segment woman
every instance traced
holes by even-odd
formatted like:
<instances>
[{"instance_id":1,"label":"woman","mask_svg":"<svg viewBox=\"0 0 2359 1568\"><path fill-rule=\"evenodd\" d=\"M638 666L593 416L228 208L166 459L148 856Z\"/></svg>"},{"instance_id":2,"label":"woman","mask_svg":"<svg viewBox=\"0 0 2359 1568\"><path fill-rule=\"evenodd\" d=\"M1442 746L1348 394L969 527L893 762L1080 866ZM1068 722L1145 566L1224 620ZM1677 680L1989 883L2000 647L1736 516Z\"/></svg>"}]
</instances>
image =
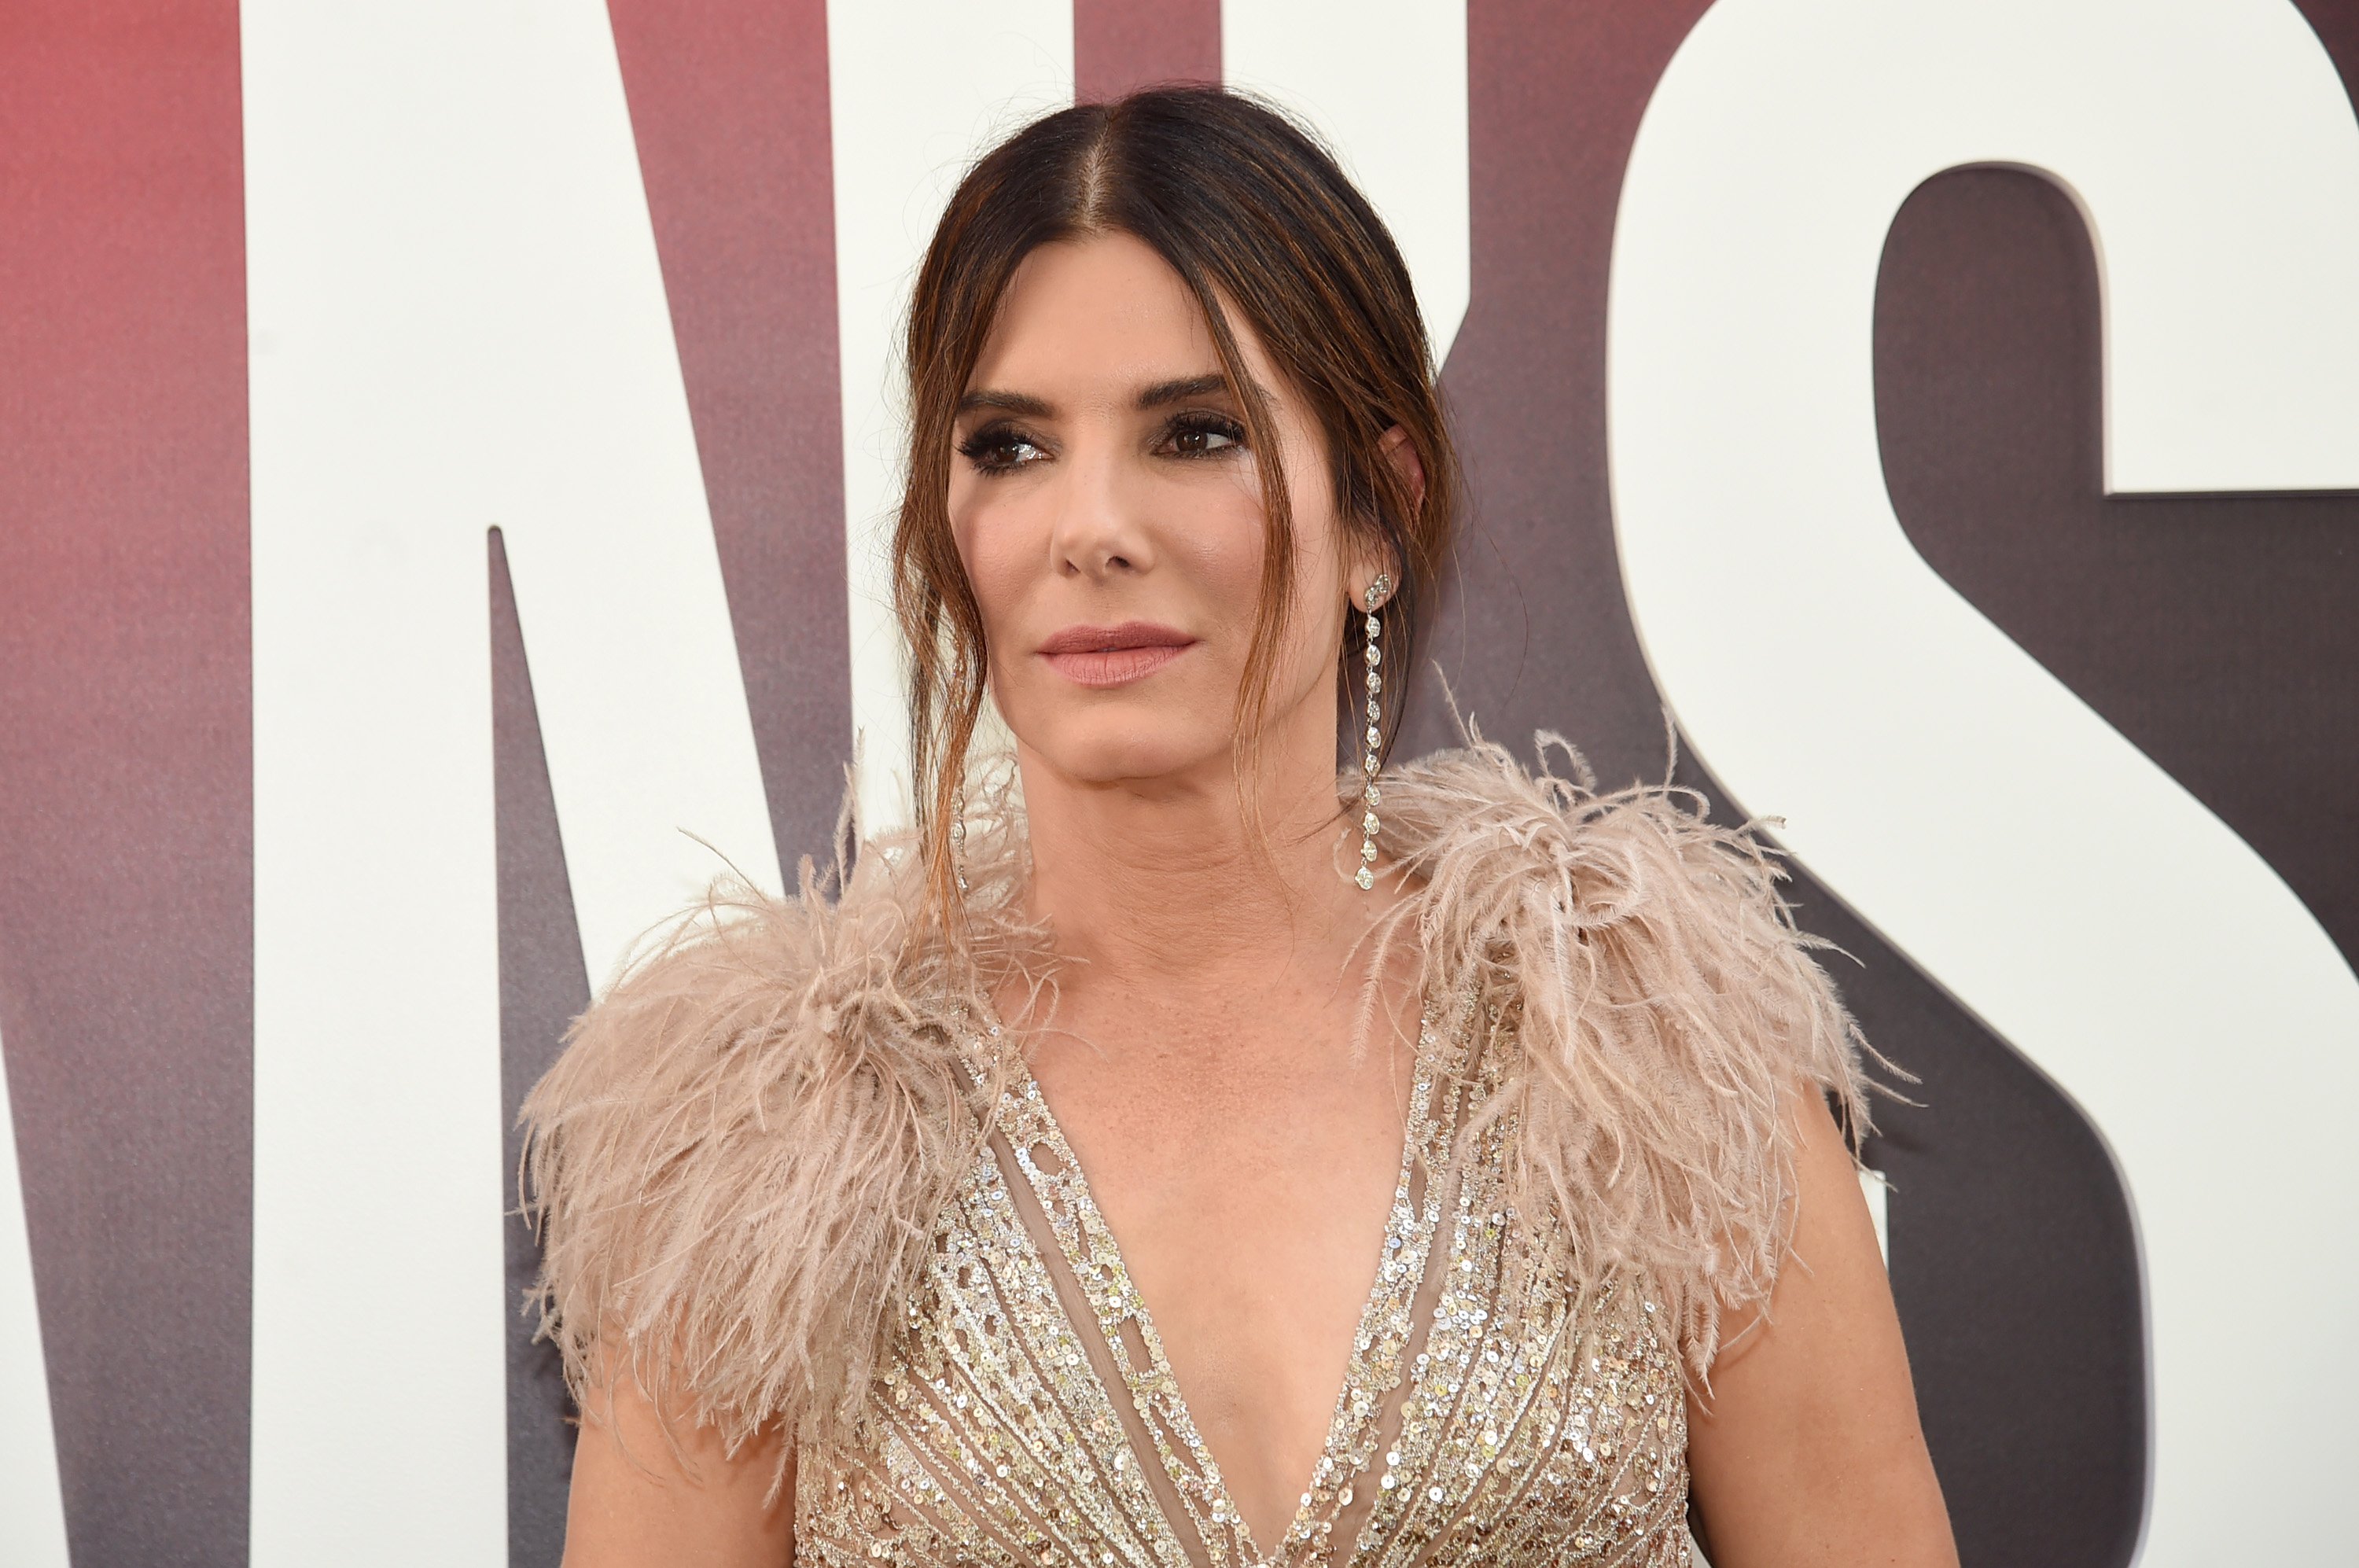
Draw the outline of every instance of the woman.
<instances>
[{"instance_id":1,"label":"woman","mask_svg":"<svg viewBox=\"0 0 2359 1568\"><path fill-rule=\"evenodd\" d=\"M1378 219L1322 150L1266 107L1212 89L1158 91L1049 115L989 154L953 196L919 278L908 335L913 430L895 560L914 674L919 829L866 847L833 897L805 868L799 898L723 896L592 1009L528 1105L549 1318L582 1408L567 1563L1687 1563L1690 1506L1719 1565L1954 1562L1869 1220L1828 1100L1864 1127L1857 1035L1778 900L1763 851L1650 789L1603 797L1478 745L1386 771L1419 610L1446 554L1457 473L1408 277ZM1012 771L969 762L986 691L1015 739Z\"/></svg>"}]
</instances>

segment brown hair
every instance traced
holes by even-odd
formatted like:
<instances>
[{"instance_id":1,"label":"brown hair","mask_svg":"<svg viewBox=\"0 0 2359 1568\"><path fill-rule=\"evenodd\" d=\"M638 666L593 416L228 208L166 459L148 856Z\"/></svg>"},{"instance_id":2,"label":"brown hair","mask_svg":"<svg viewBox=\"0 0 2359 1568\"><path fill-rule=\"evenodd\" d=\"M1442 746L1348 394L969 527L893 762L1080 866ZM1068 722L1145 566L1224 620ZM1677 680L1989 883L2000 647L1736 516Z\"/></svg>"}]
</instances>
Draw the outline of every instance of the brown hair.
<instances>
[{"instance_id":1,"label":"brown hair","mask_svg":"<svg viewBox=\"0 0 2359 1568\"><path fill-rule=\"evenodd\" d=\"M1267 524L1259 608L1237 715L1241 761L1261 719L1291 603L1293 541L1286 481L1268 409L1247 373L1226 310L1247 321L1287 385L1304 399L1321 430L1343 526L1383 545L1396 585L1386 614L1386 667L1404 675L1412 665L1419 610L1446 553L1459 494L1458 464L1436 387L1430 346L1405 264L1379 217L1314 136L1266 103L1214 86L1166 86L1046 114L999 144L968 172L950 201L918 277L905 342L912 418L908 480L894 539L896 606L912 655L911 711L918 819L931 881L946 906L953 880L949 834L988 676L983 624L949 524L948 494L954 418L1009 279L1036 246L1094 234L1127 233L1160 254L1196 296L1259 460ZM1379 449L1386 431L1399 425L1424 468L1421 501ZM1347 711L1357 707L1358 651L1348 635L1336 655ZM1401 710L1387 702L1380 753L1390 753Z\"/></svg>"}]
</instances>

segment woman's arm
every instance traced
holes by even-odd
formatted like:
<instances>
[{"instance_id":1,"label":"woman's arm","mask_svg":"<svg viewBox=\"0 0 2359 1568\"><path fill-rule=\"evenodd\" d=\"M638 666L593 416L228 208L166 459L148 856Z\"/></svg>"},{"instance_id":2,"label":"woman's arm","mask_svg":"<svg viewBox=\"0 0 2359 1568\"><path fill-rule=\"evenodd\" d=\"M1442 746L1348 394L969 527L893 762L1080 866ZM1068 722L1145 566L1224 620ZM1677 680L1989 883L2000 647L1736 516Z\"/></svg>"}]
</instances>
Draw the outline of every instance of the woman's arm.
<instances>
[{"instance_id":1,"label":"woman's arm","mask_svg":"<svg viewBox=\"0 0 2359 1568\"><path fill-rule=\"evenodd\" d=\"M793 1474L791 1455L777 1497L766 1505L779 1459L779 1437L763 1437L726 1457L714 1430L669 1422L678 1453L667 1439L667 1421L636 1383L625 1378L608 1399L583 1412L573 1464L563 1568L667 1568L689 1563L702 1568L786 1568L793 1563Z\"/></svg>"},{"instance_id":2,"label":"woman's arm","mask_svg":"<svg viewBox=\"0 0 2359 1568\"><path fill-rule=\"evenodd\" d=\"M1798 1198L1792 1251L1780 1273L1766 1321L1730 1324L1733 1342L1712 1367L1711 1396L1690 1399L1690 1460L1704 1548L1714 1568L1781 1568L1803 1563L1954 1568L1958 1559L1940 1491L1923 1438L1897 1317L1864 1201L1841 1136L1817 1094L1804 1094L1799 1109Z\"/></svg>"}]
</instances>

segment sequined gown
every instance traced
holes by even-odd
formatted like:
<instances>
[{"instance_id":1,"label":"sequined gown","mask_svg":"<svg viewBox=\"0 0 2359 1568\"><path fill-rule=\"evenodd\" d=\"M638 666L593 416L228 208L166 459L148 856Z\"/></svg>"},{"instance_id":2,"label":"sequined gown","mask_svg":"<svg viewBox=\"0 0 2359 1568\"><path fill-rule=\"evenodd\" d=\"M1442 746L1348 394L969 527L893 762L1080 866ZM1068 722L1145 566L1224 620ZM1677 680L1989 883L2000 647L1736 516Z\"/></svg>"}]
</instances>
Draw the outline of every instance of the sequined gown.
<instances>
[{"instance_id":1,"label":"sequined gown","mask_svg":"<svg viewBox=\"0 0 2359 1568\"><path fill-rule=\"evenodd\" d=\"M1154 1325L1038 1085L1018 1070L1000 1100L995 1134L938 1221L929 1265L850 1440L800 1455L796 1498L799 1561L838 1568L882 1563L1250 1568L1256 1564L1687 1564L1685 1405L1675 1345L1644 1282L1624 1275L1583 1291L1554 1263L1548 1222L1508 1206L1506 1171L1517 1130L1512 1116L1469 1132L1469 1112L1498 1086L1505 1036L1497 1018L1427 1015L1399 1173L1378 1266L1321 1455L1282 1541L1252 1541L1188 1411Z\"/></svg>"},{"instance_id":2,"label":"sequined gown","mask_svg":"<svg viewBox=\"0 0 2359 1568\"><path fill-rule=\"evenodd\" d=\"M533 1213L541 1224L543 1317L577 1399L597 1400L620 1355L657 1402L692 1412L725 1448L790 1433L803 1563L1226 1568L1684 1562L1687 1484L1684 1370L1711 1365L1721 1310L1764 1301L1785 1258L1796 1179L1788 1098L1797 1083L1832 1095L1853 1127L1865 1126L1864 1041L1777 891L1775 858L1746 829L1718 826L1669 786L1601 793L1479 742L1384 774L1386 840L1403 868L1429 996L1452 999L1424 1018L1395 1203L1325 1445L1281 1540L1250 1539L1051 1109L1005 1041L974 1023L991 975L1048 975L1055 957L1025 911L1029 842L1012 796L969 798L960 951L936 935L934 890L914 839L878 841L832 896L809 875L794 898L723 886L579 1019L564 1054L526 1101Z\"/></svg>"}]
</instances>

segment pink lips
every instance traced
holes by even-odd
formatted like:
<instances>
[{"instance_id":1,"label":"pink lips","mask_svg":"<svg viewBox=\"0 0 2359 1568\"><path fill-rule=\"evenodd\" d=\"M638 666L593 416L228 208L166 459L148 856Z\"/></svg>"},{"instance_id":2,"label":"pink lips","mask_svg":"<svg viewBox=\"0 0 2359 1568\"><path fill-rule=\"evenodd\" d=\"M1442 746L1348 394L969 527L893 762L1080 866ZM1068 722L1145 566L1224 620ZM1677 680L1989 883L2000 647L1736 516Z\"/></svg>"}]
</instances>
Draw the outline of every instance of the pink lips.
<instances>
[{"instance_id":1,"label":"pink lips","mask_svg":"<svg viewBox=\"0 0 2359 1568\"><path fill-rule=\"evenodd\" d=\"M1120 686L1141 679L1170 663L1197 639L1173 628L1151 623L1135 621L1111 626L1077 626L1064 629L1046 640L1038 651L1054 670L1078 684L1099 688Z\"/></svg>"}]
</instances>

